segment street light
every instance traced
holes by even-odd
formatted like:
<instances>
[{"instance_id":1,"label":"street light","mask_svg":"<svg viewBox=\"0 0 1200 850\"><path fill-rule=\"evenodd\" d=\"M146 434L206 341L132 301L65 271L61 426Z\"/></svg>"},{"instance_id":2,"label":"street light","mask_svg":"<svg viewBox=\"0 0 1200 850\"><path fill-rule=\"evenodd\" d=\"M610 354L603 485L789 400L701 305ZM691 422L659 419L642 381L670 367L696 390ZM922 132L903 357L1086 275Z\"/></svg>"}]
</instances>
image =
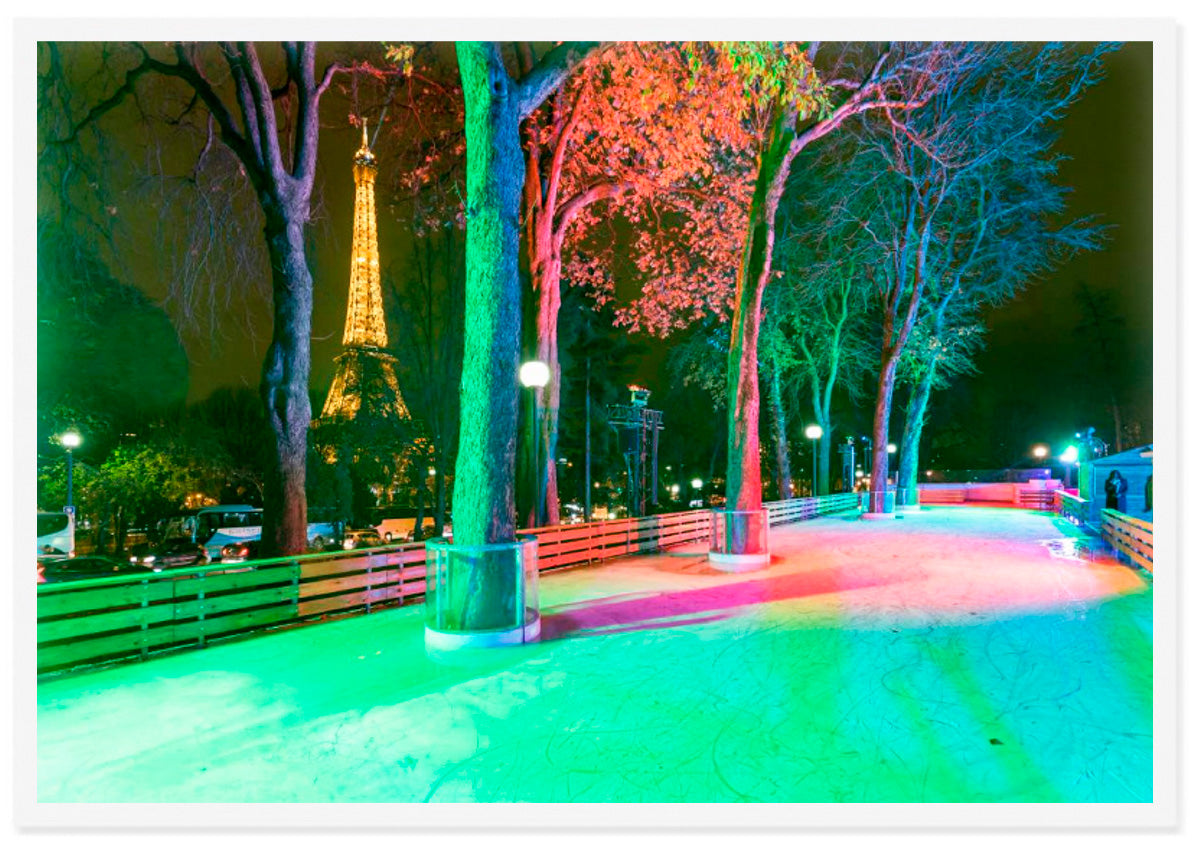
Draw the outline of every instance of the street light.
<instances>
[{"instance_id":1,"label":"street light","mask_svg":"<svg viewBox=\"0 0 1200 850\"><path fill-rule=\"evenodd\" d=\"M67 472L67 512L74 513L73 496L73 450L82 444L82 436L74 430L69 430L61 435L60 442L66 450L68 463Z\"/></svg>"},{"instance_id":2,"label":"street light","mask_svg":"<svg viewBox=\"0 0 1200 850\"><path fill-rule=\"evenodd\" d=\"M805 431L805 435L812 443L813 469L811 495L816 497L817 451L817 442L823 434L823 430L819 424L813 424L806 427Z\"/></svg>"},{"instance_id":3,"label":"street light","mask_svg":"<svg viewBox=\"0 0 1200 850\"><path fill-rule=\"evenodd\" d=\"M1071 466L1078 460L1078 450L1076 446L1071 445L1061 454L1060 459L1064 464L1065 476L1066 480L1064 489L1070 489L1071 477Z\"/></svg>"},{"instance_id":4,"label":"street light","mask_svg":"<svg viewBox=\"0 0 1200 850\"><path fill-rule=\"evenodd\" d=\"M1049 453L1049 447L1044 444L1037 444L1032 447L1031 453L1039 464L1045 460ZM1049 471L1047 469L1047 477Z\"/></svg>"},{"instance_id":5,"label":"street light","mask_svg":"<svg viewBox=\"0 0 1200 850\"><path fill-rule=\"evenodd\" d=\"M519 370L519 379L523 386L531 390L531 425L533 449L533 469L535 498L533 516L534 527L540 527L542 514L541 471L539 467L540 457L540 417L539 396L540 390L546 386L550 378L549 367L543 361L534 360L523 363Z\"/></svg>"}]
</instances>

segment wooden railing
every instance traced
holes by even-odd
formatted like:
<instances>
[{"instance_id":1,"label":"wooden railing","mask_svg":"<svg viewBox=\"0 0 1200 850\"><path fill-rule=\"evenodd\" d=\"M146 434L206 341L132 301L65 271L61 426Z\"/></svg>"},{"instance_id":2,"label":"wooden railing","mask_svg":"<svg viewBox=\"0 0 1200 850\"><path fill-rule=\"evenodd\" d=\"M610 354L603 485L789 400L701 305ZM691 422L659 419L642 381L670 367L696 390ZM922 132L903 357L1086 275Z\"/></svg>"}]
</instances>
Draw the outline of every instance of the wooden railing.
<instances>
[{"instance_id":1,"label":"wooden railing","mask_svg":"<svg viewBox=\"0 0 1200 850\"><path fill-rule=\"evenodd\" d=\"M1033 489L1019 488L1017 492L1017 501L1020 506L1038 510L1050 510L1054 508L1056 499L1054 491L1042 489Z\"/></svg>"},{"instance_id":2,"label":"wooden railing","mask_svg":"<svg viewBox=\"0 0 1200 850\"><path fill-rule=\"evenodd\" d=\"M1061 516L1079 525L1085 525L1088 517L1088 501L1062 490L1055 490L1054 495L1053 509Z\"/></svg>"},{"instance_id":3,"label":"wooden railing","mask_svg":"<svg viewBox=\"0 0 1200 850\"><path fill-rule=\"evenodd\" d=\"M795 499L766 503L769 525L776 525L809 519L828 514L856 509L859 505L859 494L851 492L823 496Z\"/></svg>"},{"instance_id":4,"label":"wooden railing","mask_svg":"<svg viewBox=\"0 0 1200 850\"><path fill-rule=\"evenodd\" d=\"M1112 509L1105 509L1102 513L1101 533L1104 540L1115 550L1127 560L1137 564L1153 573L1153 523L1129 516Z\"/></svg>"},{"instance_id":5,"label":"wooden railing","mask_svg":"<svg viewBox=\"0 0 1200 850\"><path fill-rule=\"evenodd\" d=\"M44 672L146 655L162 650L203 646L209 640L296 623L332 613L370 612L379 606L402 604L425 594L425 544L413 544L257 561L243 565L215 564L133 576L120 576L38 585L38 672ZM711 515L706 509L646 517L525 530L539 538L539 570L562 568L629 554L645 553L709 539ZM769 522L775 525L856 508L856 494L838 495L767 503Z\"/></svg>"}]
</instances>

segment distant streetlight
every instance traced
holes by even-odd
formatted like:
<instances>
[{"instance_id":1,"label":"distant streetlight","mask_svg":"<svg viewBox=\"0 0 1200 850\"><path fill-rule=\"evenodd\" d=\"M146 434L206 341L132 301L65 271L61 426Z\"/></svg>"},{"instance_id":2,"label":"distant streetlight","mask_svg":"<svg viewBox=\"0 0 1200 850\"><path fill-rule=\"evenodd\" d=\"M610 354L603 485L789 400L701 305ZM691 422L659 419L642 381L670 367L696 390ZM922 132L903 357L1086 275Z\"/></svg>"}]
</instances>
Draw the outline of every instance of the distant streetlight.
<instances>
[{"instance_id":1,"label":"distant streetlight","mask_svg":"<svg viewBox=\"0 0 1200 850\"><path fill-rule=\"evenodd\" d=\"M540 459L540 416L539 391L546 386L550 378L549 367L544 362L535 360L523 363L519 370L519 379L523 386L530 389L531 426L533 449L534 504L533 521L535 527L542 525L542 495L541 491L542 475L539 467Z\"/></svg>"},{"instance_id":2,"label":"distant streetlight","mask_svg":"<svg viewBox=\"0 0 1200 850\"><path fill-rule=\"evenodd\" d=\"M889 443L887 446L887 450L888 454L895 454L897 450L897 446L893 443Z\"/></svg>"},{"instance_id":3,"label":"distant streetlight","mask_svg":"<svg viewBox=\"0 0 1200 850\"><path fill-rule=\"evenodd\" d=\"M74 513L73 496L73 450L81 445L82 441L81 435L72 429L61 435L60 442L66 450L68 463L67 468L67 512Z\"/></svg>"},{"instance_id":4,"label":"distant streetlight","mask_svg":"<svg viewBox=\"0 0 1200 850\"><path fill-rule=\"evenodd\" d=\"M1049 447L1045 444L1037 444L1032 447L1031 453L1035 460L1039 465L1046 460L1049 453ZM1046 470L1045 475L1049 476L1049 470Z\"/></svg>"},{"instance_id":5,"label":"distant streetlight","mask_svg":"<svg viewBox=\"0 0 1200 850\"><path fill-rule=\"evenodd\" d=\"M817 493L817 485L816 481L817 467L817 441L823 436L823 430L821 426L817 424L813 424L806 427L805 431L805 435L812 443L812 448L813 466L811 495L815 497Z\"/></svg>"},{"instance_id":6,"label":"distant streetlight","mask_svg":"<svg viewBox=\"0 0 1200 850\"><path fill-rule=\"evenodd\" d=\"M700 489L703 485L703 481L699 478L693 478L691 481L691 486L695 489Z\"/></svg>"}]
</instances>

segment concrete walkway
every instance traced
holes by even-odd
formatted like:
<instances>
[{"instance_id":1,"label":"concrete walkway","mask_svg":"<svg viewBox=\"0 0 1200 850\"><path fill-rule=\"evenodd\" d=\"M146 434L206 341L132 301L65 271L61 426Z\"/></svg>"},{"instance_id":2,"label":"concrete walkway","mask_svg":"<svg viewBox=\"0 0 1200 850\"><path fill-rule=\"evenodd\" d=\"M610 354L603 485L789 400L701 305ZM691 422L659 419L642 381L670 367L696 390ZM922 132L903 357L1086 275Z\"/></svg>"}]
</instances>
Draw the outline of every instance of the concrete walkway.
<instances>
[{"instance_id":1,"label":"concrete walkway","mask_svg":"<svg viewBox=\"0 0 1200 850\"><path fill-rule=\"evenodd\" d=\"M421 801L652 802L1086 802L1151 801L1151 586L1149 577L1089 548L1097 544L1048 514L1011 509L948 506L873 524L837 516L772 530L774 563L758 574L713 573L697 547L542 576L543 642L531 646L431 659L423 651L422 607L413 606L313 625L149 661L43 681L37 691L37 793L39 802L417 802Z\"/></svg>"}]
</instances>

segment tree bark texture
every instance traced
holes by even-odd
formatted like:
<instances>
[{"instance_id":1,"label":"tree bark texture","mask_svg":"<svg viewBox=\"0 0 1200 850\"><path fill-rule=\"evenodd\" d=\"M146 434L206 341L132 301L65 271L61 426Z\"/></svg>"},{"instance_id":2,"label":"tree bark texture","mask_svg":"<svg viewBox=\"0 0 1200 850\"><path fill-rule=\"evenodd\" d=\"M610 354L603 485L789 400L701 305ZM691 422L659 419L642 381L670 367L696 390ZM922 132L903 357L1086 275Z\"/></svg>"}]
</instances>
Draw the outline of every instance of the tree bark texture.
<instances>
[{"instance_id":1,"label":"tree bark texture","mask_svg":"<svg viewBox=\"0 0 1200 850\"><path fill-rule=\"evenodd\" d=\"M904 429L899 450L899 463L897 473L897 506L910 506L919 504L917 492L919 477L919 447L936 370L936 360L930 364L913 390L907 406Z\"/></svg>"},{"instance_id":2,"label":"tree bark texture","mask_svg":"<svg viewBox=\"0 0 1200 850\"><path fill-rule=\"evenodd\" d=\"M308 210L307 195L301 208L284 209L274 216L269 210L266 236L271 266L273 295L273 318L272 339L265 356L259 390L266 410L268 425L274 437L264 481L264 505L274 509L264 510L262 533L263 548L265 556L300 553L307 549L306 465L308 428L312 417L308 389L311 355L312 279L306 261L303 232Z\"/></svg>"},{"instance_id":3,"label":"tree bark texture","mask_svg":"<svg viewBox=\"0 0 1200 850\"><path fill-rule=\"evenodd\" d=\"M889 419L898 361L897 357L888 358L885 354L877 384L876 402L874 413L872 439L872 451L869 511L877 513L885 512L886 506L887 474L889 459L887 451Z\"/></svg>"},{"instance_id":4,"label":"tree bark texture","mask_svg":"<svg viewBox=\"0 0 1200 850\"><path fill-rule=\"evenodd\" d=\"M818 419L818 423L822 428L822 435L817 442L817 461L818 465L817 476L816 495L828 495L830 491L830 459L832 440L829 421L827 417L825 421Z\"/></svg>"},{"instance_id":5,"label":"tree bark texture","mask_svg":"<svg viewBox=\"0 0 1200 850\"><path fill-rule=\"evenodd\" d=\"M782 396L780 369L777 361L772 361L770 365L768 402L772 421L776 460L778 495L779 499L790 499L793 495L786 413Z\"/></svg>"},{"instance_id":6,"label":"tree bark texture","mask_svg":"<svg viewBox=\"0 0 1200 850\"><path fill-rule=\"evenodd\" d=\"M460 397L461 421L454 489L455 544L472 545L515 541L515 460L518 406L518 374L520 349L519 208L524 169L519 132L519 99L495 43L457 42L456 47L464 94L467 159L466 188L467 211L464 355Z\"/></svg>"},{"instance_id":7,"label":"tree bark texture","mask_svg":"<svg viewBox=\"0 0 1200 850\"><path fill-rule=\"evenodd\" d=\"M738 275L727 371L728 441L726 507L731 510L759 510L762 506L762 487L759 432L760 406L758 379L758 342L761 323L763 294L770 279L775 232L775 217L793 155L790 150L794 134L795 113L777 106L766 144L761 154L755 188L751 203L747 241Z\"/></svg>"},{"instance_id":8,"label":"tree bark texture","mask_svg":"<svg viewBox=\"0 0 1200 850\"><path fill-rule=\"evenodd\" d=\"M885 304L883 327L883 342L874 416L869 512L885 513L889 459L887 449L892 397L900 358L916 320L925 284L925 265L932 228L933 210L924 210L917 225L917 205L910 209L909 225L903 251L897 262L895 278ZM917 239L911 285L906 287L904 279L910 267L907 258L914 235ZM908 301L904 304L904 296L907 291Z\"/></svg>"},{"instance_id":9,"label":"tree bark texture","mask_svg":"<svg viewBox=\"0 0 1200 850\"><path fill-rule=\"evenodd\" d=\"M816 423L823 430L816 447L818 465L813 495L824 495L829 493L829 458L832 439L830 410L833 387L835 383L837 371L837 357L833 357L833 364L823 386L820 374L809 354L812 401Z\"/></svg>"}]
</instances>

